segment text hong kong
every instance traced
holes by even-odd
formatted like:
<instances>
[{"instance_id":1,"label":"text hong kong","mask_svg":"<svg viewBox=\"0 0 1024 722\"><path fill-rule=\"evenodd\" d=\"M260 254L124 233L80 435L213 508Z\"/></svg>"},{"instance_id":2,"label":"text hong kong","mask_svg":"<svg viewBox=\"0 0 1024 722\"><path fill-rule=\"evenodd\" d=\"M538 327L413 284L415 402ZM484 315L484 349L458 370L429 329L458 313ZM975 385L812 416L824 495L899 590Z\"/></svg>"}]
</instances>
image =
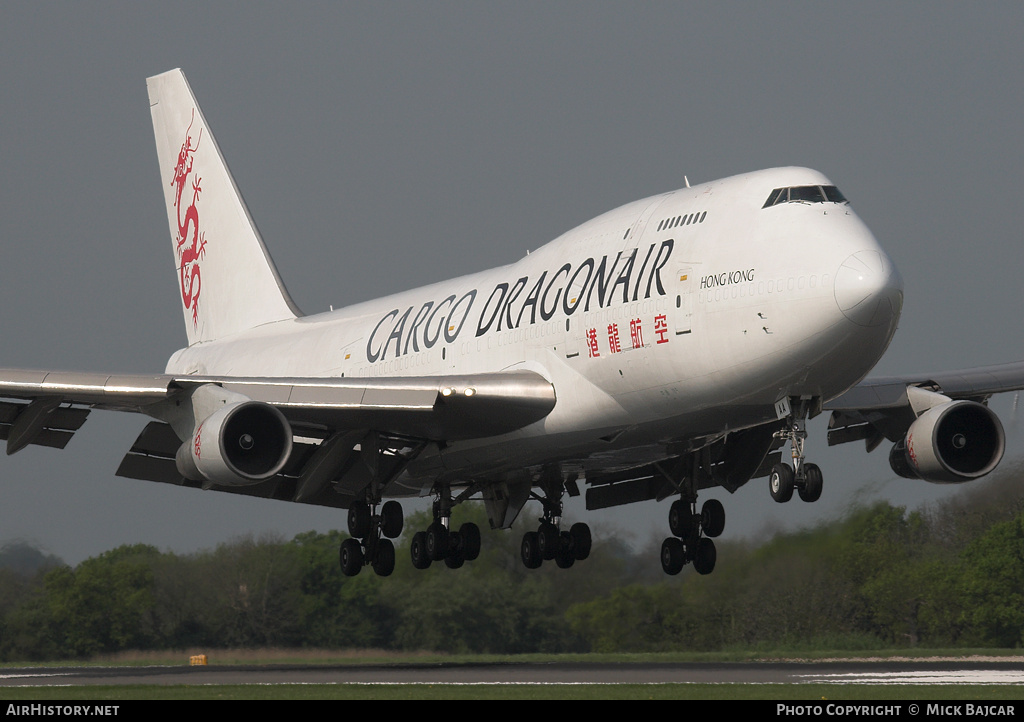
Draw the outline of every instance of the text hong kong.
<instances>
[{"instance_id":1,"label":"text hong kong","mask_svg":"<svg viewBox=\"0 0 1024 722\"><path fill-rule=\"evenodd\" d=\"M460 296L453 294L439 301L429 300L422 304L392 310L378 321L367 340L366 359L371 363L432 348L442 338L449 344L455 342L469 321L478 338L489 331L499 332L542 321L548 321L560 311L568 317L582 306L584 311L606 307L617 301L627 303L666 293L661 274L672 253L674 242L669 239L652 245L642 255L636 247L628 253L618 252L613 261L608 254L599 259L588 258L577 265L566 263L554 271L546 270L538 277L523 276L512 282L499 282L481 303L479 313L473 313L479 299L485 298L475 288Z\"/></svg>"}]
</instances>

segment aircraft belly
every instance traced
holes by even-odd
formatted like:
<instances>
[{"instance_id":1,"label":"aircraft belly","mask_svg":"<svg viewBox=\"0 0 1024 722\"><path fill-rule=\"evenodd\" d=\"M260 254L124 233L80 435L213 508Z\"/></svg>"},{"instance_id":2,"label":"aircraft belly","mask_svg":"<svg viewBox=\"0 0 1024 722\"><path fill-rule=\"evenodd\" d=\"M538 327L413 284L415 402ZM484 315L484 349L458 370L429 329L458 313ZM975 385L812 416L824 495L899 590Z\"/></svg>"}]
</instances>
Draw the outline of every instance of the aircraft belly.
<instances>
[{"instance_id":1,"label":"aircraft belly","mask_svg":"<svg viewBox=\"0 0 1024 722\"><path fill-rule=\"evenodd\" d=\"M713 440L720 437L725 429L737 430L775 421L774 406L769 403L711 407L633 426L616 434L597 436L603 429L484 441L453 444L441 451L436 448L425 451L388 487L387 494L397 496L420 496L429 494L438 480L459 484L498 482L515 477L525 469L538 471L549 464L558 464L564 472L579 471L583 475L640 466L664 459L679 452L673 448L696 439Z\"/></svg>"}]
</instances>

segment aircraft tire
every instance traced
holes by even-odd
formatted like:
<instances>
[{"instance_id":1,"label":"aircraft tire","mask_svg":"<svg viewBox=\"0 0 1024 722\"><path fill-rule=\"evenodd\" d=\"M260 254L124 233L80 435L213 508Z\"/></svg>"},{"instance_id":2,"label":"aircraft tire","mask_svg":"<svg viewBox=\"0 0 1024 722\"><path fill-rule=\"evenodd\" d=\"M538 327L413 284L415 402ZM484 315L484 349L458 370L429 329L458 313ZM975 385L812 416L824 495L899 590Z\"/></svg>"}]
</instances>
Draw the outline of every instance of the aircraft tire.
<instances>
[{"instance_id":1,"label":"aircraft tire","mask_svg":"<svg viewBox=\"0 0 1024 722\"><path fill-rule=\"evenodd\" d=\"M714 570L717 558L717 551L714 542L710 539L702 536L695 545L693 561L695 570L700 574L705 575L709 574Z\"/></svg>"},{"instance_id":2,"label":"aircraft tire","mask_svg":"<svg viewBox=\"0 0 1024 722\"><path fill-rule=\"evenodd\" d=\"M394 546L390 540L385 538L380 540L377 545L376 555L372 563L372 567L374 571L378 576L385 577L390 576L394 570L396 558Z\"/></svg>"},{"instance_id":3,"label":"aircraft tire","mask_svg":"<svg viewBox=\"0 0 1024 722\"><path fill-rule=\"evenodd\" d=\"M815 464L805 464L804 469L805 483L798 488L798 493L801 499L806 502L815 502L820 498L823 486L823 475L819 467Z\"/></svg>"},{"instance_id":4,"label":"aircraft tire","mask_svg":"<svg viewBox=\"0 0 1024 722\"><path fill-rule=\"evenodd\" d=\"M445 558L445 564L448 568L453 569L461 568L466 560L465 556L462 550L458 550L448 554Z\"/></svg>"},{"instance_id":5,"label":"aircraft tire","mask_svg":"<svg viewBox=\"0 0 1024 722\"><path fill-rule=\"evenodd\" d=\"M769 488L772 498L779 503L783 503L787 502L792 498L794 487L794 472L792 467L784 463L780 463L774 465L769 476Z\"/></svg>"},{"instance_id":6,"label":"aircraft tire","mask_svg":"<svg viewBox=\"0 0 1024 722\"><path fill-rule=\"evenodd\" d=\"M395 539L401 535L404 525L403 511L400 503L394 500L390 500L385 502L381 509L381 530L384 536L390 539Z\"/></svg>"},{"instance_id":7,"label":"aircraft tire","mask_svg":"<svg viewBox=\"0 0 1024 722\"><path fill-rule=\"evenodd\" d=\"M555 559L558 567L564 569L572 567L576 560L575 556L572 549L573 545L572 538L569 532L564 531L559 534L559 543Z\"/></svg>"},{"instance_id":8,"label":"aircraft tire","mask_svg":"<svg viewBox=\"0 0 1024 722\"><path fill-rule=\"evenodd\" d=\"M528 532L524 534L521 545L521 557L525 567L529 569L535 569L541 566L543 559L540 553L538 534L537 532Z\"/></svg>"},{"instance_id":9,"label":"aircraft tire","mask_svg":"<svg viewBox=\"0 0 1024 722\"><path fill-rule=\"evenodd\" d=\"M701 524L704 534L708 537L719 537L724 530L725 522L725 512L724 507L720 501L716 499L709 499L702 505L701 518Z\"/></svg>"},{"instance_id":10,"label":"aircraft tire","mask_svg":"<svg viewBox=\"0 0 1024 722\"><path fill-rule=\"evenodd\" d=\"M581 561L587 559L590 554L592 546L592 535L588 524L580 522L572 525L569 531L573 545L573 553L576 560Z\"/></svg>"},{"instance_id":11,"label":"aircraft tire","mask_svg":"<svg viewBox=\"0 0 1024 722\"><path fill-rule=\"evenodd\" d=\"M411 557L413 566L418 569L425 569L430 567L431 560L426 550L426 532L420 531L413 536L410 546Z\"/></svg>"},{"instance_id":12,"label":"aircraft tire","mask_svg":"<svg viewBox=\"0 0 1024 722\"><path fill-rule=\"evenodd\" d=\"M370 533L371 517L369 507L365 502L359 501L354 501L348 509L348 529L350 536L357 538L364 538Z\"/></svg>"},{"instance_id":13,"label":"aircraft tire","mask_svg":"<svg viewBox=\"0 0 1024 722\"><path fill-rule=\"evenodd\" d=\"M472 561L478 558L481 548L481 534L479 528L475 523L468 522L461 525L459 531L463 541L463 550L466 561Z\"/></svg>"},{"instance_id":14,"label":"aircraft tire","mask_svg":"<svg viewBox=\"0 0 1024 722\"><path fill-rule=\"evenodd\" d=\"M364 558L360 543L357 539L349 538L342 542L340 549L339 556L341 570L344 575L350 577L356 576L362 568L364 562Z\"/></svg>"},{"instance_id":15,"label":"aircraft tire","mask_svg":"<svg viewBox=\"0 0 1024 722\"><path fill-rule=\"evenodd\" d=\"M559 548L559 532L556 526L549 522L542 522L538 530L539 551L543 560L551 560L556 558Z\"/></svg>"},{"instance_id":16,"label":"aircraft tire","mask_svg":"<svg viewBox=\"0 0 1024 722\"><path fill-rule=\"evenodd\" d=\"M428 556L432 561L441 561L446 557L449 545L449 532L439 521L435 521L430 526L426 532L426 548Z\"/></svg>"},{"instance_id":17,"label":"aircraft tire","mask_svg":"<svg viewBox=\"0 0 1024 722\"><path fill-rule=\"evenodd\" d=\"M686 556L684 546L682 541L675 537L668 537L663 541L661 552L661 561L664 573L671 575L676 575L680 573L686 562Z\"/></svg>"},{"instance_id":18,"label":"aircraft tire","mask_svg":"<svg viewBox=\"0 0 1024 722\"><path fill-rule=\"evenodd\" d=\"M693 516L690 512L689 504L685 503L680 498L672 503L669 513L669 525L671 533L677 537L683 538L689 535L693 525Z\"/></svg>"}]
</instances>

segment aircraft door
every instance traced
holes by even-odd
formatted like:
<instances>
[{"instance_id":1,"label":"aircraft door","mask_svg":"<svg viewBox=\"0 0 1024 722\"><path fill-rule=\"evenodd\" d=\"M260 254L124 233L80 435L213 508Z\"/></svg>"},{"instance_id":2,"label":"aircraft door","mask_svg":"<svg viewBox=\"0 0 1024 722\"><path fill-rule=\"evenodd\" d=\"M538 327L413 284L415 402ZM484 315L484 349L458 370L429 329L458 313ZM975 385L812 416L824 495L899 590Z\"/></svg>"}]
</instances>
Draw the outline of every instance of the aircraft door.
<instances>
[{"instance_id":1,"label":"aircraft door","mask_svg":"<svg viewBox=\"0 0 1024 722\"><path fill-rule=\"evenodd\" d=\"M574 316L570 316L565 319L566 330L564 343L565 355L566 358L571 358L578 357L580 353L580 327L579 320Z\"/></svg>"},{"instance_id":2,"label":"aircraft door","mask_svg":"<svg viewBox=\"0 0 1024 722\"><path fill-rule=\"evenodd\" d=\"M675 307L673 315L675 320L675 334L680 335L692 333L693 303L693 292L692 287L693 269L690 265L678 269L675 278L676 284Z\"/></svg>"}]
</instances>

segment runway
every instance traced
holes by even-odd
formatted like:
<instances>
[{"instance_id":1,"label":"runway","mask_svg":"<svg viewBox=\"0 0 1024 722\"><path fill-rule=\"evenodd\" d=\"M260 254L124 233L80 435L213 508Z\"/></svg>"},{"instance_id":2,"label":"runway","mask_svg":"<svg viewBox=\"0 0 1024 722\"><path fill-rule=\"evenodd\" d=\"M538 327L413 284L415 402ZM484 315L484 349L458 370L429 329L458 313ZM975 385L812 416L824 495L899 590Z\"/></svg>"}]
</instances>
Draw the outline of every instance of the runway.
<instances>
[{"instance_id":1,"label":"runway","mask_svg":"<svg viewBox=\"0 0 1024 722\"><path fill-rule=\"evenodd\" d=\"M1024 685L1024 660L1017 658L1007 661L883 661L719 663L643 663L639 664L557 663L344 665L176 666L41 668L8 668L0 670L0 686L136 685L323 684L666 684L671 683L772 684L807 683L842 684L958 684Z\"/></svg>"}]
</instances>

